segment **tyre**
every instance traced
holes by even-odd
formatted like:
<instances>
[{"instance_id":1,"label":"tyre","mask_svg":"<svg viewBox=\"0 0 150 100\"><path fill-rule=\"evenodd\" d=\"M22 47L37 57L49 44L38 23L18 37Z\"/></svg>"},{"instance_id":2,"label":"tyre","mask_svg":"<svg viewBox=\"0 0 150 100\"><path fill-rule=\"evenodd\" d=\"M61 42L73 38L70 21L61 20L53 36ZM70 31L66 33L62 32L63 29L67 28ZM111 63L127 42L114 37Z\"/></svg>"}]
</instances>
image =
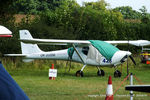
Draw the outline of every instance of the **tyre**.
<instances>
[{"instance_id":1,"label":"tyre","mask_svg":"<svg viewBox=\"0 0 150 100\"><path fill-rule=\"evenodd\" d=\"M83 77L83 71L79 70L76 72L76 76L79 77Z\"/></svg>"},{"instance_id":2,"label":"tyre","mask_svg":"<svg viewBox=\"0 0 150 100\"><path fill-rule=\"evenodd\" d=\"M114 77L121 77L122 73L120 71L116 70L114 73Z\"/></svg>"},{"instance_id":3,"label":"tyre","mask_svg":"<svg viewBox=\"0 0 150 100\"><path fill-rule=\"evenodd\" d=\"M97 75L100 76L104 76L105 74L104 70L98 70Z\"/></svg>"}]
</instances>

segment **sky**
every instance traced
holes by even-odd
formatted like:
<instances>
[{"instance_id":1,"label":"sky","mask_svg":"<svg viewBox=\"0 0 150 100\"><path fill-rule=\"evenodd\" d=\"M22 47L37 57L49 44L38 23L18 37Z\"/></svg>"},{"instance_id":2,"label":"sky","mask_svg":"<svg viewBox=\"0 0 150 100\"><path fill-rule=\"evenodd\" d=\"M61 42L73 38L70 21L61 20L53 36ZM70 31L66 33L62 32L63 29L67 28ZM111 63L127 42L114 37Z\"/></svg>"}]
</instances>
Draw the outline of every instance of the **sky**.
<instances>
[{"instance_id":1,"label":"sky","mask_svg":"<svg viewBox=\"0 0 150 100\"><path fill-rule=\"evenodd\" d=\"M133 10L135 10L139 11L140 8L142 8L142 6L145 6L147 10L148 13L150 13L150 0L105 0L107 4L108 2L110 6L109 8L115 8L121 6L128 6L132 7ZM82 2L87 2L98 1L96 0L76 0L81 6L82 4Z\"/></svg>"}]
</instances>

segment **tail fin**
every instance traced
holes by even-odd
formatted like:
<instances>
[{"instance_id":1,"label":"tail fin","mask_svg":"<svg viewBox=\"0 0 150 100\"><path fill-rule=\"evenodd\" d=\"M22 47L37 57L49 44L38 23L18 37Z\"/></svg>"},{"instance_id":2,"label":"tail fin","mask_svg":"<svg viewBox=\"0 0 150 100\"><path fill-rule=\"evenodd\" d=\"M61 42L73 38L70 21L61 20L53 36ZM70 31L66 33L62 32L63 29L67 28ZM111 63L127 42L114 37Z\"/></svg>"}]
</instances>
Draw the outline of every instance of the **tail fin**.
<instances>
[{"instance_id":1,"label":"tail fin","mask_svg":"<svg viewBox=\"0 0 150 100\"><path fill-rule=\"evenodd\" d=\"M42 52L44 51L41 51L37 44L30 44L21 42L21 46L22 54L29 54ZM20 35L20 39L33 39L33 38L28 30L21 30L19 31Z\"/></svg>"},{"instance_id":2,"label":"tail fin","mask_svg":"<svg viewBox=\"0 0 150 100\"><path fill-rule=\"evenodd\" d=\"M21 30L19 31L20 35L20 39L33 39L33 38L28 30Z\"/></svg>"}]
</instances>

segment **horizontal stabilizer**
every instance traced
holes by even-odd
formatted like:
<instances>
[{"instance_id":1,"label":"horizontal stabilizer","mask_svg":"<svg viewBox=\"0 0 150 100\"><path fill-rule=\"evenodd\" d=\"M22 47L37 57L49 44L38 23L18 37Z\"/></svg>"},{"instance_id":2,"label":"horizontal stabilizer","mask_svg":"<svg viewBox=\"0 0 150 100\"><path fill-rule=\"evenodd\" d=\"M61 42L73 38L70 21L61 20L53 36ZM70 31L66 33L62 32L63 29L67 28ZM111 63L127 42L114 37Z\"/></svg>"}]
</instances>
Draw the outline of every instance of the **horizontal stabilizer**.
<instances>
[{"instance_id":1,"label":"horizontal stabilizer","mask_svg":"<svg viewBox=\"0 0 150 100\"><path fill-rule=\"evenodd\" d=\"M11 56L22 57L26 57L26 54L4 54L4 56Z\"/></svg>"},{"instance_id":2,"label":"horizontal stabilizer","mask_svg":"<svg viewBox=\"0 0 150 100\"><path fill-rule=\"evenodd\" d=\"M31 62L35 60L33 59L24 59L21 61L26 62Z\"/></svg>"}]
</instances>

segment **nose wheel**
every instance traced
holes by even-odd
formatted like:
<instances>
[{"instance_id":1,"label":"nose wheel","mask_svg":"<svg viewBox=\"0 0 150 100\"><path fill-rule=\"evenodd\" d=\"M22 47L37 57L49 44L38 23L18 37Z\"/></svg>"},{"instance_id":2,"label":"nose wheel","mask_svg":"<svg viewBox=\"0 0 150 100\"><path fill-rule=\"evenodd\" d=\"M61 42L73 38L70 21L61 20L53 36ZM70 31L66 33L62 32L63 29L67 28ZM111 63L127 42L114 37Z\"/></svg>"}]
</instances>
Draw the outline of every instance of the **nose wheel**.
<instances>
[{"instance_id":1,"label":"nose wheel","mask_svg":"<svg viewBox=\"0 0 150 100\"><path fill-rule=\"evenodd\" d=\"M122 73L118 70L117 69L114 73L114 77L121 77Z\"/></svg>"},{"instance_id":2,"label":"nose wheel","mask_svg":"<svg viewBox=\"0 0 150 100\"><path fill-rule=\"evenodd\" d=\"M98 70L97 75L100 76L104 76L105 74L104 70L100 70L102 69Z\"/></svg>"},{"instance_id":3,"label":"nose wheel","mask_svg":"<svg viewBox=\"0 0 150 100\"><path fill-rule=\"evenodd\" d=\"M100 76L104 76L105 74L104 70L100 69L99 66L96 66L98 70L97 75Z\"/></svg>"}]
</instances>

